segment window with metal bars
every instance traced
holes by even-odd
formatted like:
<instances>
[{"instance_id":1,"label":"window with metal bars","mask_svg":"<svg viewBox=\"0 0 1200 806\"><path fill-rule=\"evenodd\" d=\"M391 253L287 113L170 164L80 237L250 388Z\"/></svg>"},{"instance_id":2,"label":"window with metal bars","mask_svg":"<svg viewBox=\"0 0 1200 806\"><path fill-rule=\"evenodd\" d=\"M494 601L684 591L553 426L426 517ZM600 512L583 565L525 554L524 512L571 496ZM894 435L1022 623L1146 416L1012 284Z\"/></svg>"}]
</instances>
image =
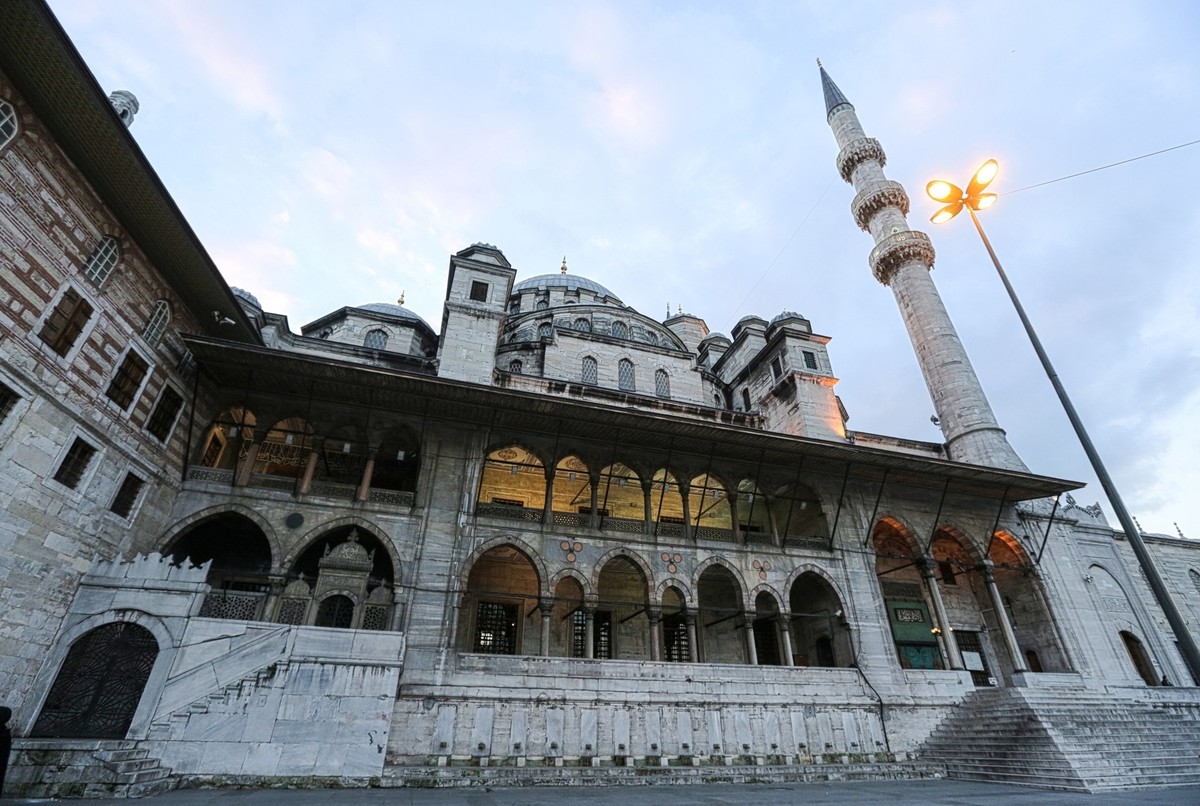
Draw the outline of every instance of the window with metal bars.
<instances>
[{"instance_id":1,"label":"window with metal bars","mask_svg":"<svg viewBox=\"0 0 1200 806\"><path fill-rule=\"evenodd\" d=\"M71 489L75 489L78 485L96 451L94 447L81 438L77 437L64 457L53 478L57 482Z\"/></svg>"},{"instance_id":2,"label":"window with metal bars","mask_svg":"<svg viewBox=\"0 0 1200 806\"><path fill-rule=\"evenodd\" d=\"M110 506L110 511L122 518L127 518L131 513L144 484L144 480L131 473L127 473Z\"/></svg>"},{"instance_id":3,"label":"window with metal bars","mask_svg":"<svg viewBox=\"0 0 1200 806\"><path fill-rule=\"evenodd\" d=\"M660 369L655 372L655 393L657 397L664 398L670 398L670 387L669 374L664 370Z\"/></svg>"},{"instance_id":4,"label":"window with metal bars","mask_svg":"<svg viewBox=\"0 0 1200 806\"><path fill-rule=\"evenodd\" d=\"M95 247L91 256L85 265L83 272L85 277L96 287L100 287L113 271L119 259L119 249L116 239L110 236L104 236Z\"/></svg>"},{"instance_id":5,"label":"window with metal bars","mask_svg":"<svg viewBox=\"0 0 1200 806\"><path fill-rule=\"evenodd\" d=\"M625 322L618 321L613 321L611 328L611 336L624 339L628 337L628 328Z\"/></svg>"},{"instance_id":6,"label":"window with metal bars","mask_svg":"<svg viewBox=\"0 0 1200 806\"><path fill-rule=\"evenodd\" d=\"M472 301L487 302L489 287L488 283L477 281L472 281L469 297Z\"/></svg>"},{"instance_id":7,"label":"window with metal bars","mask_svg":"<svg viewBox=\"0 0 1200 806\"><path fill-rule=\"evenodd\" d=\"M582 658L586 657L586 612L582 609L578 609L572 612L572 633L571 656L577 658Z\"/></svg>"},{"instance_id":8,"label":"window with metal bars","mask_svg":"<svg viewBox=\"0 0 1200 806\"><path fill-rule=\"evenodd\" d=\"M69 287L56 304L55 308L44 322L38 337L60 356L65 356L75 343L94 310L93 306L75 289Z\"/></svg>"},{"instance_id":9,"label":"window with metal bars","mask_svg":"<svg viewBox=\"0 0 1200 806\"><path fill-rule=\"evenodd\" d=\"M517 605L492 602L478 602L476 613L474 651L479 653L512 655L517 653Z\"/></svg>"},{"instance_id":10,"label":"window with metal bars","mask_svg":"<svg viewBox=\"0 0 1200 806\"><path fill-rule=\"evenodd\" d=\"M668 614L663 617L662 624L664 647L664 659L669 662L690 662L690 647L684 614Z\"/></svg>"},{"instance_id":11,"label":"window with metal bars","mask_svg":"<svg viewBox=\"0 0 1200 806\"><path fill-rule=\"evenodd\" d=\"M618 383L619 389L626 391L636 391L634 364L628 359L621 359L618 364Z\"/></svg>"},{"instance_id":12,"label":"window with metal bars","mask_svg":"<svg viewBox=\"0 0 1200 806\"><path fill-rule=\"evenodd\" d=\"M366 334L364 341L364 348L380 350L386 349L388 341L388 334L383 329L373 329Z\"/></svg>"},{"instance_id":13,"label":"window with metal bars","mask_svg":"<svg viewBox=\"0 0 1200 806\"><path fill-rule=\"evenodd\" d=\"M596 611L593 620L593 658L600 659L609 659L613 657L612 633L612 614L608 611Z\"/></svg>"},{"instance_id":14,"label":"window with metal bars","mask_svg":"<svg viewBox=\"0 0 1200 806\"><path fill-rule=\"evenodd\" d=\"M576 331L583 332L591 332L591 325L589 320L585 318L577 318L574 322L573 327Z\"/></svg>"},{"instance_id":15,"label":"window with metal bars","mask_svg":"<svg viewBox=\"0 0 1200 806\"><path fill-rule=\"evenodd\" d=\"M509 365L509 372L516 375L522 374L523 366L522 362L519 360L512 360Z\"/></svg>"},{"instance_id":16,"label":"window with metal bars","mask_svg":"<svg viewBox=\"0 0 1200 806\"><path fill-rule=\"evenodd\" d=\"M106 396L114 402L123 410L130 406L148 370L148 364L136 351L130 350L126 355L109 385L106 391Z\"/></svg>"},{"instance_id":17,"label":"window with metal bars","mask_svg":"<svg viewBox=\"0 0 1200 806\"><path fill-rule=\"evenodd\" d=\"M16 392L5 384L0 381L0 425L4 422L8 415L12 410L20 397Z\"/></svg>"},{"instance_id":18,"label":"window with metal bars","mask_svg":"<svg viewBox=\"0 0 1200 806\"><path fill-rule=\"evenodd\" d=\"M804 363L806 368L812 370L816 370L818 367L817 359L815 353L808 351L802 351Z\"/></svg>"},{"instance_id":19,"label":"window with metal bars","mask_svg":"<svg viewBox=\"0 0 1200 806\"><path fill-rule=\"evenodd\" d=\"M551 338L553 335L553 326L549 323L541 323L538 328L538 338Z\"/></svg>"},{"instance_id":20,"label":"window with metal bars","mask_svg":"<svg viewBox=\"0 0 1200 806\"><path fill-rule=\"evenodd\" d=\"M354 608L354 602L349 597L342 595L333 595L322 600L318 608L316 619L316 626L345 629L350 628L353 622Z\"/></svg>"},{"instance_id":21,"label":"window with metal bars","mask_svg":"<svg viewBox=\"0 0 1200 806\"><path fill-rule=\"evenodd\" d=\"M170 320L170 308L167 300L158 300L143 330L143 338L150 346L156 346L164 332Z\"/></svg>"},{"instance_id":22,"label":"window with metal bars","mask_svg":"<svg viewBox=\"0 0 1200 806\"><path fill-rule=\"evenodd\" d=\"M163 391L152 412L145 429L153 436L161 442L165 442L168 436L183 403L183 399L172 387L167 387Z\"/></svg>"},{"instance_id":23,"label":"window with metal bars","mask_svg":"<svg viewBox=\"0 0 1200 806\"><path fill-rule=\"evenodd\" d=\"M18 129L18 125L16 111L12 104L7 101L0 100L0 148L2 148L14 140Z\"/></svg>"},{"instance_id":24,"label":"window with metal bars","mask_svg":"<svg viewBox=\"0 0 1200 806\"><path fill-rule=\"evenodd\" d=\"M595 358L590 356L586 356L582 359L581 376L582 383L595 386L598 382L598 364Z\"/></svg>"}]
</instances>

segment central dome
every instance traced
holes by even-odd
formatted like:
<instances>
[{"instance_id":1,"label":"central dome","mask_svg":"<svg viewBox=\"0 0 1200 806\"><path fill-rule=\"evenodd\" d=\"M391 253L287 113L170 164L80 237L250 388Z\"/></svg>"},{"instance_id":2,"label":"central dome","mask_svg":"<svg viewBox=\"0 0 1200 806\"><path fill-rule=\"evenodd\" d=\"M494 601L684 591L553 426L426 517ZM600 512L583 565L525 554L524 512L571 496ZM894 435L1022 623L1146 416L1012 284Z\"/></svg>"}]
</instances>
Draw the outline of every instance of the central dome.
<instances>
[{"instance_id":1,"label":"central dome","mask_svg":"<svg viewBox=\"0 0 1200 806\"><path fill-rule=\"evenodd\" d=\"M550 288L564 288L570 292L575 292L581 289L587 290L598 296L606 297L612 301L620 303L621 301L615 294L601 284L587 278L574 275L557 273L540 275L524 280L514 285L513 294L528 290L544 291Z\"/></svg>"}]
</instances>

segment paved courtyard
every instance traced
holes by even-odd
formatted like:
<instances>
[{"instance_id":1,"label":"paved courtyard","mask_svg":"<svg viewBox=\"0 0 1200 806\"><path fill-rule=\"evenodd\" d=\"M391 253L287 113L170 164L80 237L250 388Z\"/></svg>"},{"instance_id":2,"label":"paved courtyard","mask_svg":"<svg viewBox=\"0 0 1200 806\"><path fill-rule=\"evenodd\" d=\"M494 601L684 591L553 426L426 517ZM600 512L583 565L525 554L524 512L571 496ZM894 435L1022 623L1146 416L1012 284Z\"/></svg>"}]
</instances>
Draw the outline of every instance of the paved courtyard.
<instances>
[{"instance_id":1,"label":"paved courtyard","mask_svg":"<svg viewBox=\"0 0 1200 806\"><path fill-rule=\"evenodd\" d=\"M1200 803L1200 786L1088 795L993 784L939 780L778 785L735 785L529 788L397 789L352 790L246 790L220 789L177 791L142 801L150 806L371 806L566 806L570 804L620 804L624 806L691 806L695 804L718 806L786 806L790 804L920 805L943 804L954 806L1113 806L1128 804L1157 804L1161 806L1195 806ZM5 804L50 803L46 800L8 799Z\"/></svg>"}]
</instances>

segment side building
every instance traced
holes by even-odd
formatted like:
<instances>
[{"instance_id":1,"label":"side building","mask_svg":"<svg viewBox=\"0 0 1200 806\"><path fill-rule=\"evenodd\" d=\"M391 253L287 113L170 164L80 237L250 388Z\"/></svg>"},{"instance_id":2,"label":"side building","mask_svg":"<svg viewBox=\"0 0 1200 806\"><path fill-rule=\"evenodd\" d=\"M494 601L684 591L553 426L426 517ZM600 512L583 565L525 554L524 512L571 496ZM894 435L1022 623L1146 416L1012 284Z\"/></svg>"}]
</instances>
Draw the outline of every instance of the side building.
<instances>
[{"instance_id":1,"label":"side building","mask_svg":"<svg viewBox=\"0 0 1200 806\"><path fill-rule=\"evenodd\" d=\"M1055 758L1056 772L1025 772L1033 782L1085 789L1144 785L1135 768L1159 769L1160 781L1200 780L1200 770L1165 772L1100 731L1021 733L1008 718L1119 720L1131 740L1160 733L1179 759L1200 747L1200 697L1127 547L1095 509L1075 504L1077 483L1030 473L1008 445L969 366L930 388L949 431L944 445L854 431L837 389L828 338L796 311L743 318L727 337L684 311L660 320L633 309L606 287L563 266L525 279L499 247L478 242L451 256L439 329L398 302L341 307L294 332L286 317L225 283L128 133L137 101L102 92L44 3L23 0L0 28L0 278L8 299L0 314L0 685L18 737L8 795L137 794L181 782L404 785L466 780L585 781L595 774L696 780L741 767L781 780L827 775L1016 775L963 765L988 740ZM880 237L871 265L900 298L926 300L932 252L886 243L908 204L839 92L823 73L844 178L856 183L855 217ZM1151 535L1149 542L1192 624L1200 615L1200 551L1195 541ZM918 352L928 320L909 321Z\"/></svg>"}]
</instances>

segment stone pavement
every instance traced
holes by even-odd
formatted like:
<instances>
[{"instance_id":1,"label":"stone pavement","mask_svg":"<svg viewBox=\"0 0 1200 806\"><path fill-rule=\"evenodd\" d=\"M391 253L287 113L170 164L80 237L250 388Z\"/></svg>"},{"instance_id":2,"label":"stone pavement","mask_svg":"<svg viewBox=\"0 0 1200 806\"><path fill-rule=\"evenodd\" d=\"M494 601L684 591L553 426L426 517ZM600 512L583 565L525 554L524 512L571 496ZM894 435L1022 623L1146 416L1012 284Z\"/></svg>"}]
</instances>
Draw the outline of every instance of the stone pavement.
<instances>
[{"instance_id":1,"label":"stone pavement","mask_svg":"<svg viewBox=\"0 0 1200 806\"><path fill-rule=\"evenodd\" d=\"M1160 806L1195 806L1200 803L1200 785L1091 795L985 783L942 780L919 780L777 785L732 785L612 787L466 788L449 789L257 790L212 789L176 791L144 800L150 806L390 806L556 806L616 804L623 806L787 806L791 804L917 805L980 806L1121 806L1128 804L1156 804ZM5 799L5 805L51 803L47 800ZM99 802L79 800L70 803Z\"/></svg>"}]
</instances>

